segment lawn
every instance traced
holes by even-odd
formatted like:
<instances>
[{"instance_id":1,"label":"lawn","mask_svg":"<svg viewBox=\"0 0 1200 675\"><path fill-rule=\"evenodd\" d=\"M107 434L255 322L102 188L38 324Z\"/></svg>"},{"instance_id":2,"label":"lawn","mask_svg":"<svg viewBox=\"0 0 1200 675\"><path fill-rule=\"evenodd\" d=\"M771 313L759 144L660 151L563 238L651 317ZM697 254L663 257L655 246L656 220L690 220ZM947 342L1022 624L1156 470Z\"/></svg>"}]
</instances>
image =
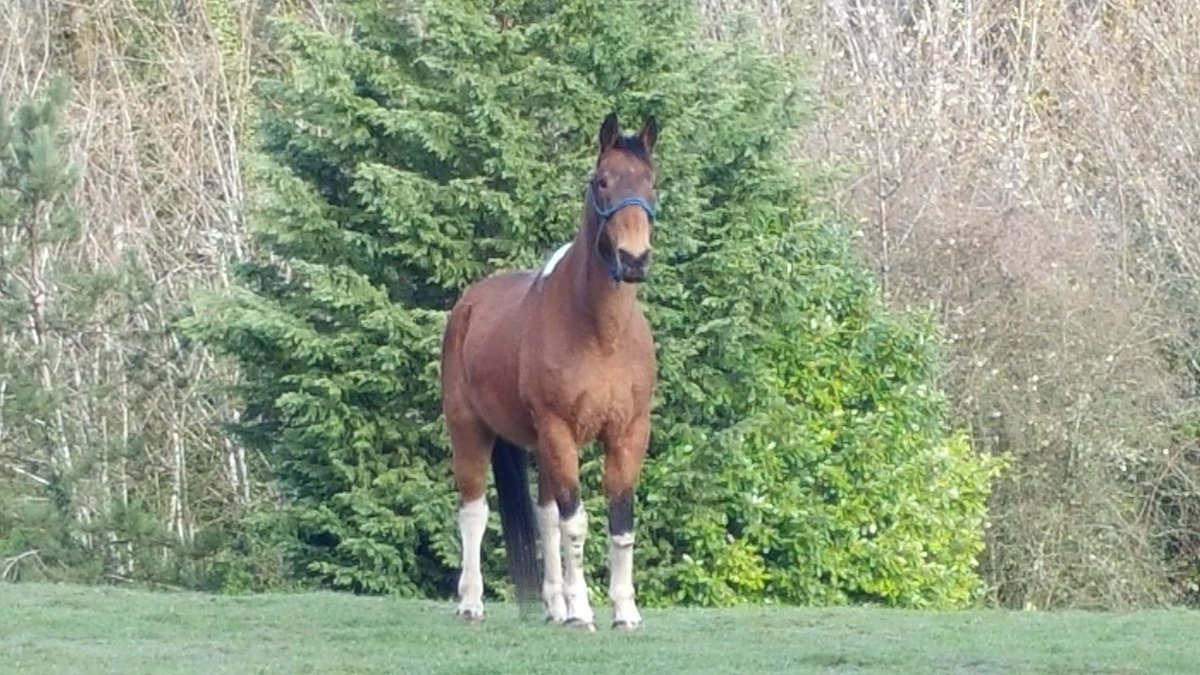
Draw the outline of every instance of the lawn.
<instances>
[{"instance_id":1,"label":"lawn","mask_svg":"<svg viewBox=\"0 0 1200 675\"><path fill-rule=\"evenodd\" d=\"M941 613L860 608L645 609L646 626L636 634L617 633L603 627L593 635L518 620L515 607L491 604L489 621L475 627L458 624L451 604L320 593L239 597L66 586L0 584L0 673L406 673L760 673L1200 673L1200 613L1181 610L1122 613L966 611ZM596 620L607 621L609 611L601 606Z\"/></svg>"}]
</instances>

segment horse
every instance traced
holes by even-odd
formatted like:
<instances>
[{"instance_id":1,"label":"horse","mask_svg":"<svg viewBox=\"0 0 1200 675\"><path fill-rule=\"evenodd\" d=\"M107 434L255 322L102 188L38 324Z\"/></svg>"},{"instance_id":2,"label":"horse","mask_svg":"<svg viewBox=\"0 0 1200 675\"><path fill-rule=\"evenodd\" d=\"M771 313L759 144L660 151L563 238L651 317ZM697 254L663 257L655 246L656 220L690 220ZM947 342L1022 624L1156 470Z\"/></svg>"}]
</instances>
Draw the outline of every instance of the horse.
<instances>
[{"instance_id":1,"label":"horse","mask_svg":"<svg viewBox=\"0 0 1200 675\"><path fill-rule=\"evenodd\" d=\"M597 160L584 189L584 203L576 235L553 254L541 269L500 272L467 286L449 313L441 348L442 409L451 447L453 477L459 494L458 524L462 547L456 616L469 623L484 620L481 547L489 512L485 494L489 461L493 473L510 574L523 610L537 602L536 537L540 539L543 572L540 587L546 622L596 630L582 563L589 516L581 502L580 451L597 439L604 449L602 485L608 503L609 589L613 628L637 629L642 623L633 585L634 493L649 445L651 401L657 378L655 347L650 327L635 294L649 271L655 210L655 170L652 154L658 134L656 119L648 116L637 134L622 135L616 113L608 114L599 127ZM537 465L537 506L530 497L528 471L531 455Z\"/></svg>"}]
</instances>

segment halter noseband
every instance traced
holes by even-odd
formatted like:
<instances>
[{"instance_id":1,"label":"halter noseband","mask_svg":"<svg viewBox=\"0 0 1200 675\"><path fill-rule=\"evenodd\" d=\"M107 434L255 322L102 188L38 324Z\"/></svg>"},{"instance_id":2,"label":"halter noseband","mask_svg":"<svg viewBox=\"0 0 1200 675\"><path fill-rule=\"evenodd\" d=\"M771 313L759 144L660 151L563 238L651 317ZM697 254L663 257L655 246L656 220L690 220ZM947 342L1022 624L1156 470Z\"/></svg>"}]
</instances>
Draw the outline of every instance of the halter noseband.
<instances>
[{"instance_id":1,"label":"halter noseband","mask_svg":"<svg viewBox=\"0 0 1200 675\"><path fill-rule=\"evenodd\" d=\"M595 245L598 251L600 239L604 232L608 222L616 213L628 206L636 206L641 208L647 215L652 224L656 217L656 210L654 204L641 196L631 195L623 197L611 204L606 208L601 206L595 197L595 193L593 189L593 181L589 181L586 188L587 198L591 203L598 219L598 224ZM614 246L613 260L609 265L609 273L614 281L619 281L617 253Z\"/></svg>"}]
</instances>

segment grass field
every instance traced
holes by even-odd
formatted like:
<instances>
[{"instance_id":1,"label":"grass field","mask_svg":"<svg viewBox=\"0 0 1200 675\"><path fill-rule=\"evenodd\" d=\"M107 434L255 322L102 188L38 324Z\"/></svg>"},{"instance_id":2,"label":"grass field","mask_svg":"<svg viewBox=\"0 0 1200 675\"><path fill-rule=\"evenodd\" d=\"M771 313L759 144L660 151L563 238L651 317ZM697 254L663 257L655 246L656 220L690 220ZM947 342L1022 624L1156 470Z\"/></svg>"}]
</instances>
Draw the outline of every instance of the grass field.
<instances>
[{"instance_id":1,"label":"grass field","mask_svg":"<svg viewBox=\"0 0 1200 675\"><path fill-rule=\"evenodd\" d=\"M761 673L1200 673L1200 613L1179 610L1115 613L982 611L934 613L873 609L744 608L728 610L646 610L646 628L632 636L603 628L591 636L517 619L515 607L491 605L489 621L475 627L457 624L449 604L327 594L274 595L234 597L61 586L0 584L0 673L473 673ZM608 621L607 608L598 608L597 622Z\"/></svg>"}]
</instances>

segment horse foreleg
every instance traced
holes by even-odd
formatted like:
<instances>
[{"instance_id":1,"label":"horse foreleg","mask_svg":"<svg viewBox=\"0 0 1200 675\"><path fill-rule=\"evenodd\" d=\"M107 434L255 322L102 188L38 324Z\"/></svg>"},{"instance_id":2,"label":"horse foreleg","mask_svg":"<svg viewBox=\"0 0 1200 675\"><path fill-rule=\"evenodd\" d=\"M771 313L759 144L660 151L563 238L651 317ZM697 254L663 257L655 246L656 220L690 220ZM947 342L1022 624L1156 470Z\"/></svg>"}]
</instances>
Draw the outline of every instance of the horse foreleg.
<instances>
[{"instance_id":1,"label":"horse foreleg","mask_svg":"<svg viewBox=\"0 0 1200 675\"><path fill-rule=\"evenodd\" d=\"M565 623L580 625L594 631L594 615L590 604L584 570L584 549L588 524L587 513L580 500L579 463L577 446L565 425L544 424L539 429L539 475L544 472L549 494L553 495L559 518L559 531L564 550L561 561L563 578L562 583L565 608Z\"/></svg>"},{"instance_id":2,"label":"horse foreleg","mask_svg":"<svg viewBox=\"0 0 1200 675\"><path fill-rule=\"evenodd\" d=\"M641 625L641 616L635 601L635 591L633 581L633 553L635 537L631 527L625 531L616 531L610 524L628 513L628 520L632 522L632 495L626 497L620 497L610 505L609 580L609 598L613 612L612 627L633 629Z\"/></svg>"},{"instance_id":3,"label":"horse foreleg","mask_svg":"<svg viewBox=\"0 0 1200 675\"><path fill-rule=\"evenodd\" d=\"M588 519L586 510L576 496L572 509L566 510L560 503L560 527L562 535L566 542L566 555L563 561L564 581L565 585L564 592L567 610L567 624L578 623L589 629L594 631L594 616L589 599L589 595L584 572L584 547L587 533ZM562 518L561 513L571 514Z\"/></svg>"},{"instance_id":4,"label":"horse foreleg","mask_svg":"<svg viewBox=\"0 0 1200 675\"><path fill-rule=\"evenodd\" d=\"M547 480L547 474L539 469L539 503L537 509L537 516L542 550L543 570L543 594L546 610L546 622L563 623L568 618L564 594L564 585L562 555L562 543L559 510Z\"/></svg>"},{"instance_id":5,"label":"horse foreleg","mask_svg":"<svg viewBox=\"0 0 1200 675\"><path fill-rule=\"evenodd\" d=\"M609 599L612 607L614 628L634 629L640 626L642 618L636 605L633 578L634 524L634 491L643 461L648 440L648 423L645 431L636 428L624 438L606 446L604 473L604 486L608 502L609 544Z\"/></svg>"}]
</instances>

